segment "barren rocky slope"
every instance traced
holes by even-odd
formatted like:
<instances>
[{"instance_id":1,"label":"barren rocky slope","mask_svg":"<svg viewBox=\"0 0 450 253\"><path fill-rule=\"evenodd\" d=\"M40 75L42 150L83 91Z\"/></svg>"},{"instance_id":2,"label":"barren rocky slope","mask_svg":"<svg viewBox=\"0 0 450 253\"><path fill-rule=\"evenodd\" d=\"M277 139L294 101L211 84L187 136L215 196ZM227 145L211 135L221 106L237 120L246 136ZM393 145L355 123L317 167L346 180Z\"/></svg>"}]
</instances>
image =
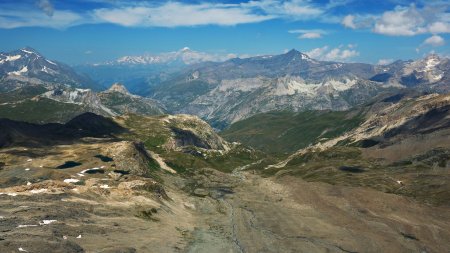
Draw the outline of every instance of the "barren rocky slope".
<instances>
[{"instance_id":1,"label":"barren rocky slope","mask_svg":"<svg viewBox=\"0 0 450 253\"><path fill-rule=\"evenodd\" d=\"M309 182L280 170L275 177L263 178L254 167L263 164L264 155L239 144L226 142L199 118L185 115L144 117L135 115L124 115L113 120L127 131L108 131L100 136L79 136L69 141L55 137L47 145L16 143L0 149L0 206L0 250L4 252L247 252L445 252L450 244L450 211L446 205L435 206L407 197L368 188L363 185L349 187L339 181L341 176L358 178L345 171L334 177L338 180L335 185L319 182ZM73 125L77 128L93 130L98 129L99 124L91 125L88 119ZM393 186L401 190L401 186L394 182Z\"/></svg>"}]
</instances>

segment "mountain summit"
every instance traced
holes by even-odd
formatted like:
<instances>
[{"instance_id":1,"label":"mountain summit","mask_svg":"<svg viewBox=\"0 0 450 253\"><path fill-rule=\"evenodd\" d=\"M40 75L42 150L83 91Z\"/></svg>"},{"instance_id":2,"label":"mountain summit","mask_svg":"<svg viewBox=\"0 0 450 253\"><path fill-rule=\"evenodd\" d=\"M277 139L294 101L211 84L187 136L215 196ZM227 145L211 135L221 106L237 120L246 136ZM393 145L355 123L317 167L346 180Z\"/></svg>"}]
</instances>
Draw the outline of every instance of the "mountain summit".
<instances>
[{"instance_id":1,"label":"mountain summit","mask_svg":"<svg viewBox=\"0 0 450 253\"><path fill-rule=\"evenodd\" d=\"M119 83L114 83L108 90L108 92L118 92L124 94L130 94L129 92L123 84Z\"/></svg>"},{"instance_id":2,"label":"mountain summit","mask_svg":"<svg viewBox=\"0 0 450 253\"><path fill-rule=\"evenodd\" d=\"M60 85L66 85L79 88L91 88L95 87L95 83L87 77L79 75L70 67L61 63L47 59L34 49L29 47L26 47L21 49L5 53L0 53L0 78L6 81L6 85L2 88L9 87L6 89L13 89L20 87L20 83L28 83L47 85L57 84Z\"/></svg>"}]
</instances>

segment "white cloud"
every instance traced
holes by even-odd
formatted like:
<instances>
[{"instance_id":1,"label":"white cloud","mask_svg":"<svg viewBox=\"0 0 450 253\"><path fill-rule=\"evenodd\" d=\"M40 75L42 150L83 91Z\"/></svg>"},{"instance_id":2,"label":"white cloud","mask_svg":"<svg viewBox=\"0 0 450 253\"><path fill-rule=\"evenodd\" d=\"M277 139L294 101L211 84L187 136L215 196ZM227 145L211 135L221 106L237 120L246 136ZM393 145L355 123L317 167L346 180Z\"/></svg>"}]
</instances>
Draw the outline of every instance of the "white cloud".
<instances>
[{"instance_id":1,"label":"white cloud","mask_svg":"<svg viewBox=\"0 0 450 253\"><path fill-rule=\"evenodd\" d=\"M80 11L59 10L60 13L68 13L72 15L58 23L59 19L52 21L44 17L31 17L27 14L35 12L37 7L45 12L49 17L57 13L50 0L33 0L37 3L33 6L26 2L18 4L4 3L0 2L0 28L13 28L23 26L69 27L81 24L104 23L112 23L124 26L137 27L167 27L213 25L229 26L248 23L255 23L273 19L302 20L321 19L328 8L324 5L316 4L309 0L251 0L247 2L235 3L212 1L200 1L192 3L180 0L168 1L140 1L134 0L130 1L120 0L87 0L105 4L106 2L108 7ZM69 22L75 15L83 18ZM7 11L15 11L14 16ZM343 2L338 0L334 5Z\"/></svg>"},{"instance_id":2,"label":"white cloud","mask_svg":"<svg viewBox=\"0 0 450 253\"><path fill-rule=\"evenodd\" d=\"M376 33L393 36L411 36L423 33L427 31L425 27L426 21L419 12L414 5L409 6L411 7L406 8L402 7L398 7L394 10L385 12L381 17L375 24L373 31Z\"/></svg>"},{"instance_id":3,"label":"white cloud","mask_svg":"<svg viewBox=\"0 0 450 253\"><path fill-rule=\"evenodd\" d=\"M244 9L234 5L206 4L185 4L174 2L169 2L163 5L155 7L132 7L109 9L98 9L94 11L94 16L101 21L106 22L113 23L125 26L153 26L166 27L189 26L206 25L210 24L217 25L235 25L245 23L253 23L268 20L274 18L269 15L252 14L250 10Z\"/></svg>"},{"instance_id":4,"label":"white cloud","mask_svg":"<svg viewBox=\"0 0 450 253\"><path fill-rule=\"evenodd\" d=\"M347 46L347 47L342 46L335 48L330 49L328 46L325 46L320 48L316 48L306 53L309 56L314 59L329 61L347 61L354 57L359 56L359 52L356 50L352 49Z\"/></svg>"},{"instance_id":5,"label":"white cloud","mask_svg":"<svg viewBox=\"0 0 450 253\"><path fill-rule=\"evenodd\" d=\"M446 33L450 33L450 23L439 22L435 22L430 25L429 24L428 30L429 28L430 33L435 34Z\"/></svg>"},{"instance_id":6,"label":"white cloud","mask_svg":"<svg viewBox=\"0 0 450 253\"><path fill-rule=\"evenodd\" d=\"M327 32L323 30L317 29L307 30L309 29L298 29L296 30L291 30L287 32L296 34L294 33L300 34L298 38L301 39L313 39L322 38L323 35L327 34Z\"/></svg>"},{"instance_id":7,"label":"white cloud","mask_svg":"<svg viewBox=\"0 0 450 253\"><path fill-rule=\"evenodd\" d=\"M84 23L86 18L76 13L69 11L63 11L55 10L52 16L49 16L43 12L38 10L28 10L26 14L26 18L23 18L24 12L20 10L17 11L4 9L0 9L0 28L6 28L8 29L22 27L40 27L63 28L79 24Z\"/></svg>"},{"instance_id":8,"label":"white cloud","mask_svg":"<svg viewBox=\"0 0 450 253\"><path fill-rule=\"evenodd\" d=\"M299 36L300 39L313 39L322 38L322 34L318 33L310 32L309 33L305 33Z\"/></svg>"},{"instance_id":9,"label":"white cloud","mask_svg":"<svg viewBox=\"0 0 450 253\"><path fill-rule=\"evenodd\" d=\"M312 49L311 51L305 53L308 55L308 56L314 59L321 59L322 57L328 49L328 46L324 46L324 47Z\"/></svg>"},{"instance_id":10,"label":"white cloud","mask_svg":"<svg viewBox=\"0 0 450 253\"><path fill-rule=\"evenodd\" d=\"M245 8L257 8L262 10L269 15L278 17L291 19L298 20L303 20L310 19L318 17L323 14L325 10L323 8L315 6L308 0L288 0L284 1L276 0L264 0L260 1L249 1L251 2L240 4Z\"/></svg>"},{"instance_id":11,"label":"white cloud","mask_svg":"<svg viewBox=\"0 0 450 253\"><path fill-rule=\"evenodd\" d=\"M344 27L352 29L356 29L369 28L373 26L374 22L377 18L375 15L368 14L364 15L360 15L357 14L353 15L348 15L343 18L337 22L340 22Z\"/></svg>"},{"instance_id":12,"label":"white cloud","mask_svg":"<svg viewBox=\"0 0 450 253\"><path fill-rule=\"evenodd\" d=\"M124 26L151 26L168 27L187 26L210 25L220 25L227 26L248 23L255 23L277 18L286 19L303 20L317 17L323 13L322 9L311 5L309 1L299 0L289 0L285 1L273 0L264 0L262 1L251 1L238 4L212 3L191 4L171 1L158 5L143 4L130 6L121 6L114 8L105 8L93 10L93 14L96 19L102 22L106 22L118 24Z\"/></svg>"},{"instance_id":13,"label":"white cloud","mask_svg":"<svg viewBox=\"0 0 450 253\"><path fill-rule=\"evenodd\" d=\"M346 15L348 16L345 16L341 23L343 23L341 24L348 28L355 29L356 29L356 24L354 23L355 17L356 16L351 15Z\"/></svg>"},{"instance_id":14,"label":"white cloud","mask_svg":"<svg viewBox=\"0 0 450 253\"><path fill-rule=\"evenodd\" d=\"M331 9L336 7L345 6L349 4L352 4L350 3L356 0L329 0L329 2L326 7L328 8L326 9Z\"/></svg>"},{"instance_id":15,"label":"white cloud","mask_svg":"<svg viewBox=\"0 0 450 253\"><path fill-rule=\"evenodd\" d=\"M298 29L294 30L290 30L287 32L295 34L296 33L304 34L305 33L315 33L326 34L327 32L323 30L319 29Z\"/></svg>"},{"instance_id":16,"label":"white cloud","mask_svg":"<svg viewBox=\"0 0 450 253\"><path fill-rule=\"evenodd\" d=\"M370 14L362 15L355 14L345 16L340 23L345 27L354 29L369 28L375 33L391 36L413 36L421 34L434 34L450 33L450 13L447 12L450 8L450 4L443 2L425 2L423 6L419 8L414 4L407 6L398 6L391 10L386 11L379 15L374 15Z\"/></svg>"},{"instance_id":17,"label":"white cloud","mask_svg":"<svg viewBox=\"0 0 450 253\"><path fill-rule=\"evenodd\" d=\"M37 6L45 12L48 16L52 16L54 12L54 8L50 1L48 0L40 0L37 2Z\"/></svg>"},{"instance_id":18,"label":"white cloud","mask_svg":"<svg viewBox=\"0 0 450 253\"><path fill-rule=\"evenodd\" d=\"M380 15L354 13L343 17L335 14L334 8L339 8L356 0L330 0L323 2L308 0L250 0L246 2L238 3L223 0L211 1L196 1L192 2L181 0L162 1L114 0L85 0L93 2L98 2L108 7L86 10L56 10L52 4L52 0L29 0L11 4L0 2L0 28L12 28L24 26L42 26L58 28L64 28L81 24L104 23L111 23L131 27L167 27L190 26L213 25L230 26L249 23L256 23L274 19L295 20L313 20L324 23L340 23L344 26L352 29L371 28L375 32L380 34L409 36L424 33L438 34L443 33L450 33L450 15L447 8L439 7L438 3L424 3L424 7L418 8L414 5L403 7L397 7ZM310 31L303 33L298 37L302 38L316 38L323 37L324 33ZM69 15L68 16L53 18L57 13ZM37 11L44 15L39 16Z\"/></svg>"},{"instance_id":19,"label":"white cloud","mask_svg":"<svg viewBox=\"0 0 450 253\"><path fill-rule=\"evenodd\" d=\"M359 55L359 52L355 50L334 48L336 49L333 49L325 55L324 59L326 60L335 61L344 61L348 60L348 59Z\"/></svg>"},{"instance_id":20,"label":"white cloud","mask_svg":"<svg viewBox=\"0 0 450 253\"><path fill-rule=\"evenodd\" d=\"M391 63L395 61L392 59L380 59L377 64L380 65L386 65Z\"/></svg>"},{"instance_id":21,"label":"white cloud","mask_svg":"<svg viewBox=\"0 0 450 253\"><path fill-rule=\"evenodd\" d=\"M433 47L441 46L445 44L445 41L441 36L437 35L433 35L425 40L423 44L428 45L435 46Z\"/></svg>"},{"instance_id":22,"label":"white cloud","mask_svg":"<svg viewBox=\"0 0 450 253\"><path fill-rule=\"evenodd\" d=\"M433 34L446 33L450 33L450 20L448 19L449 15L446 11L449 6L426 6L422 8L417 8L413 3L410 6L404 7L397 6L394 10L385 12L379 17L376 20L373 27L373 31L376 33L392 36L411 36L429 33Z\"/></svg>"}]
</instances>

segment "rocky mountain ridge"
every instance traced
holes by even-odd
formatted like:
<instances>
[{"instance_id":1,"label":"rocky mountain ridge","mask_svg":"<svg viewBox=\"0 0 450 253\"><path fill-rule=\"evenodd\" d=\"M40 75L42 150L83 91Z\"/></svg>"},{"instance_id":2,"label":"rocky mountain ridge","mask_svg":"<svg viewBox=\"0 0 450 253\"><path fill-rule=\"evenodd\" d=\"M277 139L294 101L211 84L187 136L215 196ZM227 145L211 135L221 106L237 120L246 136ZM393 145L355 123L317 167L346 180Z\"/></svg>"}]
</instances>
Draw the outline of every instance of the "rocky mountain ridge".
<instances>
[{"instance_id":1,"label":"rocky mountain ridge","mask_svg":"<svg viewBox=\"0 0 450 253\"><path fill-rule=\"evenodd\" d=\"M161 104L154 100L131 94L120 84L114 84L111 89L98 93L89 89L74 88L58 85L55 87L43 87L40 89L29 91L29 87L17 89L7 93L0 94L0 119L2 117L35 123L43 123L56 122L63 123L80 114L86 112L90 112L109 117L130 113L134 113L144 115L155 115L162 114L166 111Z\"/></svg>"},{"instance_id":2,"label":"rocky mountain ridge","mask_svg":"<svg viewBox=\"0 0 450 253\"><path fill-rule=\"evenodd\" d=\"M219 62L227 60L233 57L235 55L228 55L214 54L203 52L196 51L192 50L188 47L185 47L177 51L170 52L158 54L148 54L133 56L124 56L119 58L114 61L105 63L108 65L116 65L114 64L122 65L126 64L137 65L156 65L169 64L167 65L176 64L189 65L198 63L211 61L214 62Z\"/></svg>"},{"instance_id":3,"label":"rocky mountain ridge","mask_svg":"<svg viewBox=\"0 0 450 253\"><path fill-rule=\"evenodd\" d=\"M157 87L152 97L161 101L173 112L195 114L207 120L217 127L222 128L232 123L249 117L258 113L279 110L301 111L310 110L345 110L367 102L376 95L390 91L408 88L420 91L435 92L446 92L450 91L447 79L450 72L449 59L433 55L417 61L398 61L388 65L374 65L358 63L346 63L318 61L296 50L292 50L284 54L253 57L242 59L237 58L220 63L211 63L189 67L188 69Z\"/></svg>"},{"instance_id":4,"label":"rocky mountain ridge","mask_svg":"<svg viewBox=\"0 0 450 253\"><path fill-rule=\"evenodd\" d=\"M96 84L87 76L83 76L77 73L70 67L61 63L47 59L34 49L28 47L7 53L0 53L0 80L2 84L1 91L9 91L30 84L37 84L49 87L53 85L63 85L78 88L96 88Z\"/></svg>"}]
</instances>

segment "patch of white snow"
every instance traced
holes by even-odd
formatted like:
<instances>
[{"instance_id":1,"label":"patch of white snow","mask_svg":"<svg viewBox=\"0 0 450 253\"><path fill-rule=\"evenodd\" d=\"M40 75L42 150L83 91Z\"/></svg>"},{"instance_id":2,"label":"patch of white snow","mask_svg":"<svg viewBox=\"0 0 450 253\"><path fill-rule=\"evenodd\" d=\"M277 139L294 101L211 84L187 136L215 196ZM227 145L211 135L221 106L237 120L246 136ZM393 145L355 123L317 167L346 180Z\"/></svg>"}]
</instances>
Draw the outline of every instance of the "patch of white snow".
<instances>
[{"instance_id":1,"label":"patch of white snow","mask_svg":"<svg viewBox=\"0 0 450 253\"><path fill-rule=\"evenodd\" d=\"M80 181L79 179L69 178L71 179L64 179L63 181L66 183L76 183Z\"/></svg>"},{"instance_id":2,"label":"patch of white snow","mask_svg":"<svg viewBox=\"0 0 450 253\"><path fill-rule=\"evenodd\" d=\"M22 75L24 73L28 72L28 70L27 66L24 66L21 70L17 71L10 72L7 74L14 75Z\"/></svg>"},{"instance_id":3,"label":"patch of white snow","mask_svg":"<svg viewBox=\"0 0 450 253\"><path fill-rule=\"evenodd\" d=\"M42 225L48 225L57 221L58 220L44 220L38 224Z\"/></svg>"},{"instance_id":4,"label":"patch of white snow","mask_svg":"<svg viewBox=\"0 0 450 253\"><path fill-rule=\"evenodd\" d=\"M36 227L39 225L18 225L17 228L21 228L32 227Z\"/></svg>"},{"instance_id":5,"label":"patch of white snow","mask_svg":"<svg viewBox=\"0 0 450 253\"><path fill-rule=\"evenodd\" d=\"M36 194L47 192L47 189L34 189L29 191L31 192L29 193Z\"/></svg>"},{"instance_id":6,"label":"patch of white snow","mask_svg":"<svg viewBox=\"0 0 450 253\"><path fill-rule=\"evenodd\" d=\"M51 61L46 59L47 62L53 65L57 65L57 64Z\"/></svg>"},{"instance_id":7,"label":"patch of white snow","mask_svg":"<svg viewBox=\"0 0 450 253\"><path fill-rule=\"evenodd\" d=\"M21 55L15 55L13 56L7 56L5 60L6 61L15 61L21 58Z\"/></svg>"}]
</instances>

